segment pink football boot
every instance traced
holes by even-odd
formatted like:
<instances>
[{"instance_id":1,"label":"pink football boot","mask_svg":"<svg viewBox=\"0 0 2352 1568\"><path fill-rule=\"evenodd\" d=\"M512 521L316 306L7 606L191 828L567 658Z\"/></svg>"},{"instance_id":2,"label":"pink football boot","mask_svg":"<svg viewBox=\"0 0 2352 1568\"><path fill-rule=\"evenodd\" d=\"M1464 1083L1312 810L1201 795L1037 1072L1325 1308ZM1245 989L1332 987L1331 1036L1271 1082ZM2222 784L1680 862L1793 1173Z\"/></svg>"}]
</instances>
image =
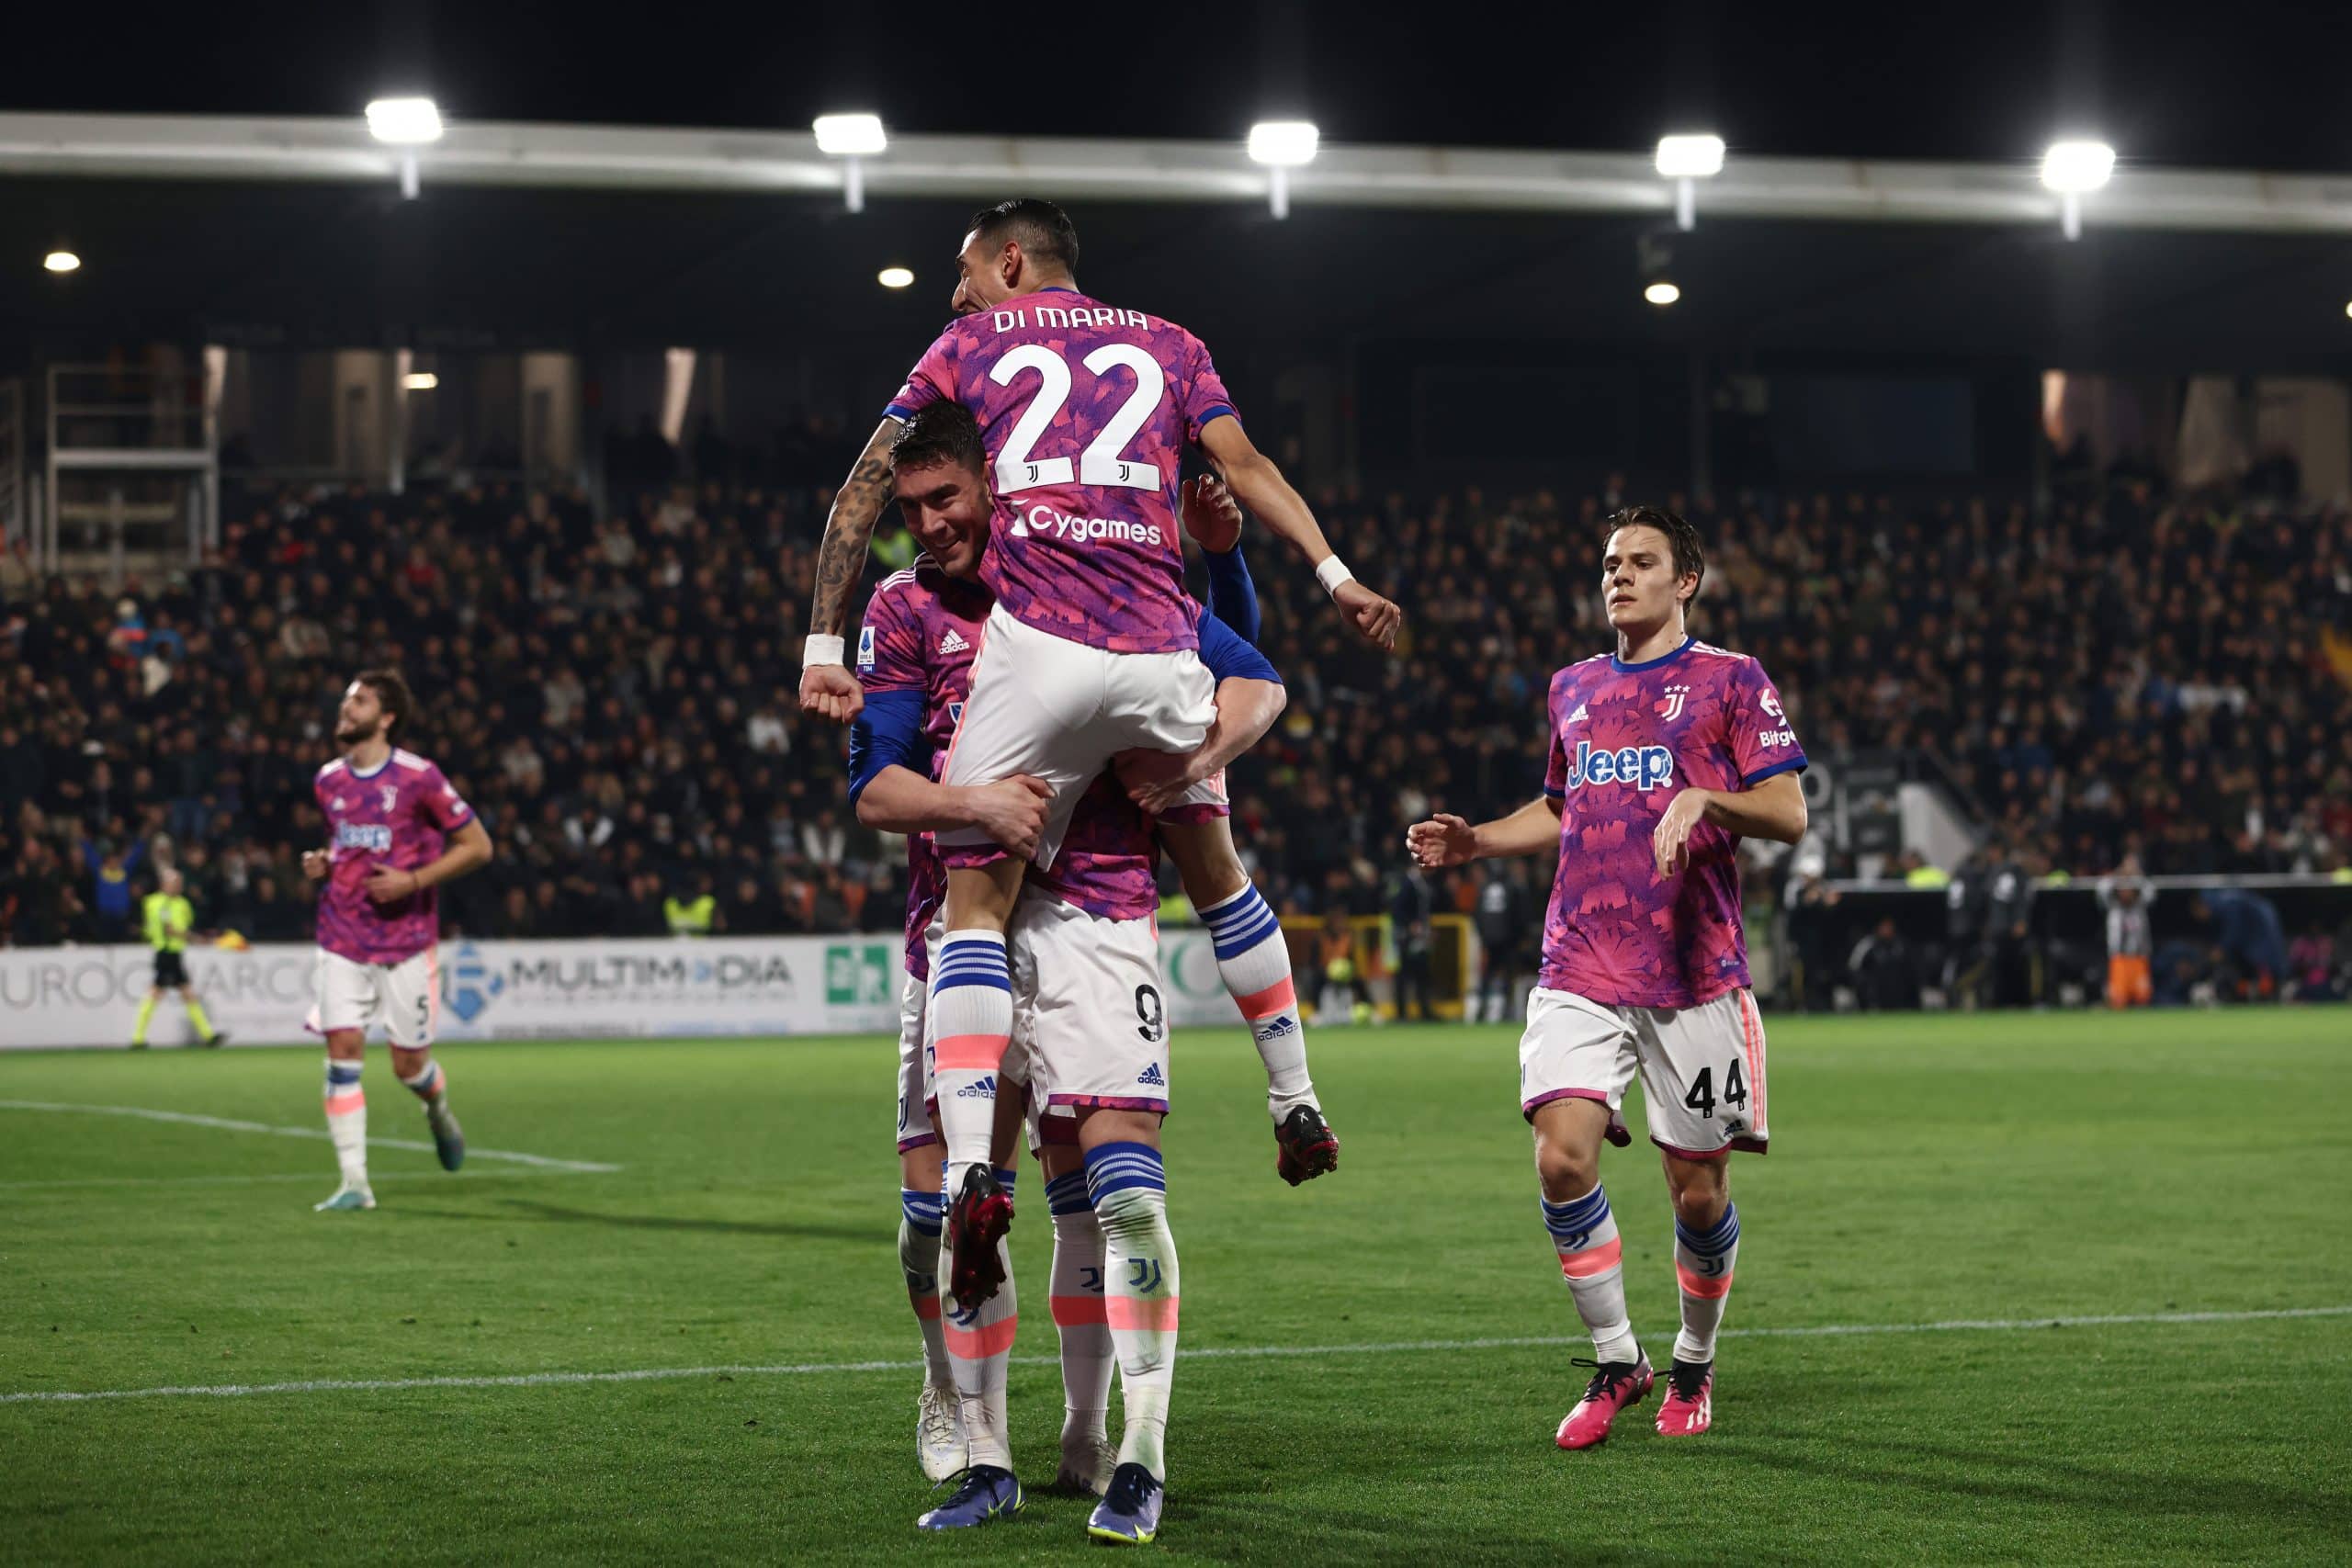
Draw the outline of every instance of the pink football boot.
<instances>
[{"instance_id":1,"label":"pink football boot","mask_svg":"<svg viewBox=\"0 0 2352 1568\"><path fill-rule=\"evenodd\" d=\"M1650 1392L1655 1376L1645 1355L1637 1354L1636 1361L1602 1363L1578 1359L1570 1364L1596 1368L1581 1399L1561 1424L1555 1439L1563 1450L1579 1450L1598 1445L1607 1438L1611 1422L1623 1408L1640 1402Z\"/></svg>"}]
</instances>

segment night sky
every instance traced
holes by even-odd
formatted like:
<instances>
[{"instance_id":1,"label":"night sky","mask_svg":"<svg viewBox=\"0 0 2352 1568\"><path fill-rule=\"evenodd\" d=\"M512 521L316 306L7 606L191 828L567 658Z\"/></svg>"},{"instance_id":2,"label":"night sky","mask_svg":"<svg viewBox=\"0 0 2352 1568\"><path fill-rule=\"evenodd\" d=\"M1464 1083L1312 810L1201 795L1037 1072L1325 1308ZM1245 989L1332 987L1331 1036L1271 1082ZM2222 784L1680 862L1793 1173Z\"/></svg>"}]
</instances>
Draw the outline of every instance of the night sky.
<instances>
[{"instance_id":1,"label":"night sky","mask_svg":"<svg viewBox=\"0 0 2352 1568\"><path fill-rule=\"evenodd\" d=\"M2132 161L2184 166L2352 169L2352 125L2342 81L2352 50L2352 6L2336 4L2092 4L1833 6L1782 4L1338 5L1277 0L1250 7L1170 4L1052 10L971 5L952 9L849 0L829 6L527 5L497 0L383 0L205 6L181 2L141 13L109 5L20 5L9 20L0 107L16 109L283 114L349 114L383 89L428 90L454 118L797 128L826 108L873 107L904 131L1237 138L1256 118L1304 113L1332 141L1644 150L1666 129L1717 129L1738 152L2029 162L2056 130L2101 133Z\"/></svg>"}]
</instances>

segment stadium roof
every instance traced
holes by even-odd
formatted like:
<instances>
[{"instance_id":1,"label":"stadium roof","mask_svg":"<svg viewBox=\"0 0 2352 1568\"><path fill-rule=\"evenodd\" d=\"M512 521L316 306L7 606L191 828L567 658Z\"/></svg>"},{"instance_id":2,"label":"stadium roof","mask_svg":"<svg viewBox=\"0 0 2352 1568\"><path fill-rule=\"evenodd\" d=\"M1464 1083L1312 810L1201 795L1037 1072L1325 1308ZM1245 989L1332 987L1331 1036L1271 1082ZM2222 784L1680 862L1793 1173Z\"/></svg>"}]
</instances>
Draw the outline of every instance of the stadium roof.
<instances>
[{"instance_id":1,"label":"stadium roof","mask_svg":"<svg viewBox=\"0 0 2352 1568\"><path fill-rule=\"evenodd\" d=\"M2352 367L2352 177L2122 170L2087 202L2084 238L2069 243L2032 167L1741 158L1701 190L1696 231L1675 232L1668 188L1645 155L1332 147L1295 178L1293 217L1269 217L1263 173L1234 143L901 136L867 165L868 209L844 212L839 167L804 133L456 123L423 157L422 198L401 198L391 152L370 141L361 120L4 114L0 132L0 365L150 337L295 346L845 346L896 366L945 318L948 260L972 205L1030 191L1068 201L1080 223L1089 284L1183 320L1235 357L1247 351L1474 340L1527 355L1704 353L1732 366L1816 357L1998 361L2082 369L2326 371ZM1645 258L1668 257L1682 300L1665 311L1641 302ZM85 264L64 279L40 270L42 253L63 244ZM877 288L878 268L914 267L913 288Z\"/></svg>"},{"instance_id":2,"label":"stadium roof","mask_svg":"<svg viewBox=\"0 0 2352 1568\"><path fill-rule=\"evenodd\" d=\"M693 192L830 192L842 188L843 161L821 153L808 132L458 121L414 156L426 183ZM362 119L0 113L0 175L391 183L403 153L373 141ZM1011 189L1050 190L1065 199L1264 202L1270 175L1248 160L1241 142L902 134L861 168L873 196L993 199ZM1327 144L1311 165L1289 175L1291 199L1301 205L1473 210L1664 213L1673 209L1673 187L1657 175L1650 154ZM2032 164L1955 164L1736 156L1701 189L1702 214L1849 222L2056 223L2061 205ZM2352 175L2149 169L2126 164L2084 204L2090 226L2239 231L2352 231Z\"/></svg>"}]
</instances>

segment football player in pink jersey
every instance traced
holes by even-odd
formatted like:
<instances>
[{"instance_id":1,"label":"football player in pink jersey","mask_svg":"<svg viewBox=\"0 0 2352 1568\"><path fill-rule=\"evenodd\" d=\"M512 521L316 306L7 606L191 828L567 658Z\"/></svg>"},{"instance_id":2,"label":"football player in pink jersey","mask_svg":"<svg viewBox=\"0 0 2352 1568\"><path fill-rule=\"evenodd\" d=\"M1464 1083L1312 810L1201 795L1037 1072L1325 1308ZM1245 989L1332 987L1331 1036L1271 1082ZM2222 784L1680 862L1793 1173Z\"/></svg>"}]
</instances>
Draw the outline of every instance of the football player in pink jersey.
<instances>
[{"instance_id":1,"label":"football player in pink jersey","mask_svg":"<svg viewBox=\"0 0 2352 1568\"><path fill-rule=\"evenodd\" d=\"M919 1407L919 1451L930 1474L963 1468L968 1434L970 1473L964 1492L925 1517L929 1529L979 1523L1020 1506L1001 1429L1002 1365L1013 1323L1000 1246L987 1280L966 1280L944 1325L938 1288L942 1158L934 1134L922 976L935 960L937 890L926 833L988 817L1000 820L1008 844L1035 836L1043 827L1042 786L1026 776L976 789L937 783L926 760L952 738L989 596L972 578L991 511L978 427L961 404L939 403L916 413L893 450L897 496L925 554L876 586L860 635L858 664L871 695L852 729L852 789L862 821L910 834L909 983L902 1012L898 1122L902 1186L901 1266L924 1336L930 1373ZM1136 1330L1129 1428L1137 1444L1135 1513L1156 1512L1158 1445L1164 1412L1170 1331L1147 1354L1143 1325L1108 1325L1102 1291L1105 1241L1080 1168L1081 1116L1101 1145L1122 1144L1126 1165L1157 1167L1157 1121L1167 1106L1166 1032L1156 953L1153 827L1128 795L1153 799L1160 820L1204 822L1226 816L1221 764L1261 735L1282 710L1280 680L1246 642L1258 624L1254 595L1238 547L1240 509L1214 479L1185 487L1183 525L1209 548L1213 608L1242 630L1204 616L1199 627L1204 660L1219 679L1217 720L1199 767L1148 767L1129 789L1104 776L1088 791L1052 876L1034 870L1012 944L1015 1000L1034 994L1041 1052L1087 1063L1088 1075L1059 1074L1056 1126L1073 1129L1052 1201L1056 1233L1056 1307L1067 1360L1089 1334L1107 1341L1087 1362L1101 1370L1121 1334ZM1278 1170L1295 1184L1336 1166L1337 1142L1322 1121L1295 1034L1281 1042L1296 1058L1296 1084L1284 1085L1282 1059L1268 1057L1271 1101L1291 1088L1302 1098L1278 1123ZM1064 1440L1064 1479L1101 1494L1121 1460L1103 1434L1099 1392L1074 1400ZM1162 1240L1158 1186L1121 1185L1113 1207L1131 1211L1147 1246ZM1072 1297L1060 1282L1091 1273L1092 1312L1080 1325L1061 1321ZM1173 1249L1153 1275L1163 1292L1173 1292ZM994 1179L1010 1193L1011 1170L998 1168ZM966 1383L960 1416L948 1401Z\"/></svg>"},{"instance_id":2,"label":"football player in pink jersey","mask_svg":"<svg viewBox=\"0 0 2352 1568\"><path fill-rule=\"evenodd\" d=\"M380 1020L390 1044L397 1077L422 1100L441 1165L455 1172L464 1158L463 1134L448 1103L447 1077L431 1054L438 1007L436 886L491 860L492 840L435 763L392 743L409 728L415 704L402 678L391 671L369 670L357 675L344 693L334 734L345 753L318 771L313 792L331 835L328 847L304 852L304 873L318 884L316 1003L311 1026L326 1037L325 1115L341 1168L342 1185L317 1210L368 1210L377 1206L368 1179L362 1067L367 1030Z\"/></svg>"},{"instance_id":3,"label":"football player in pink jersey","mask_svg":"<svg viewBox=\"0 0 2352 1568\"><path fill-rule=\"evenodd\" d=\"M1710 1427L1715 1338L1732 1282L1740 1227L1726 1179L1729 1151L1764 1152L1768 1140L1765 1033L1749 989L1736 858L1742 837L1797 842L1808 822L1798 776L1806 761L1773 684L1755 660L1697 642L1684 627L1705 568L1697 532L1679 515L1636 506L1608 519L1601 587L1617 649L1559 671L1549 688L1550 756L1544 795L1508 818L1476 826L1443 814L1408 829L1408 849L1424 867L1457 866L1476 858L1560 852L1537 982L1520 1049L1521 1110L1533 1127L1544 1219L1578 1314L1595 1340L1594 1373L1556 1435L1564 1450L1601 1443L1616 1413L1647 1394L1655 1376L1626 1313L1618 1228L1599 1176L1599 1150L1629 1081L1638 1072L1673 1204L1682 1318L1656 1429L1680 1437Z\"/></svg>"},{"instance_id":4,"label":"football player in pink jersey","mask_svg":"<svg viewBox=\"0 0 2352 1568\"><path fill-rule=\"evenodd\" d=\"M958 256L957 318L919 361L838 496L821 545L800 697L805 707L847 723L863 705L863 691L842 662L848 592L861 572L874 521L890 491L888 452L898 424L934 400L957 400L976 415L989 466L994 516L980 578L996 596L943 782L958 787L1025 775L1040 779L1052 796L1033 860L1046 865L1057 856L1080 794L1115 754L1138 750L1203 757L1215 715L1212 679L1198 657L1197 610L1183 590L1177 524L1182 449L1197 445L1240 501L1304 555L1356 630L1383 648L1394 646L1398 609L1351 578L1302 499L1247 436L1204 344L1176 323L1087 297L1076 288L1077 235L1067 216L1049 202L1018 199L976 214ZM994 1085L1012 1027L1004 931L1022 883L1023 861L970 826L939 835L948 874L943 948L931 991L951 1201L944 1227L962 1278L976 1278L1011 1222L1011 1202L994 1189L988 1158ZM1204 916L1216 931L1229 987L1255 975L1244 1009L1264 1049L1298 1036L1295 990L1272 913L1243 877ZM1169 825L1164 840L1180 865L1216 857L1204 827Z\"/></svg>"}]
</instances>

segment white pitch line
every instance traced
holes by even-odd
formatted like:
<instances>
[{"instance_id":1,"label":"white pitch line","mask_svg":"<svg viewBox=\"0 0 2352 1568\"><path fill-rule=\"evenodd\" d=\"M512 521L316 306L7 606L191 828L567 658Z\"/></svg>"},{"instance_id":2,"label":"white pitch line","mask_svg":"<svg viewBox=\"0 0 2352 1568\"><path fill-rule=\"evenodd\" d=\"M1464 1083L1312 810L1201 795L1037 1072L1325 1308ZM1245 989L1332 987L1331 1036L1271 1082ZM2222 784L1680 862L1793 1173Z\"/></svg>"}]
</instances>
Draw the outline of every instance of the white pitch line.
<instances>
[{"instance_id":1,"label":"white pitch line","mask_svg":"<svg viewBox=\"0 0 2352 1568\"><path fill-rule=\"evenodd\" d=\"M282 1393L408 1391L452 1388L549 1387L724 1377L792 1376L922 1371L924 1363L909 1359L846 1362L711 1366L605 1371L572 1371L369 1380L311 1380L260 1384L181 1385L105 1391L35 1391L0 1393L0 1404L67 1403L156 1397L241 1397ZM2352 1304L2305 1308L1935 1321L1927 1323L1736 1328L1720 1331L1720 1337L1796 1337L1953 1332L2007 1332L2051 1328L2180 1325L2352 1317ZM1582 1336L1372 1342L1302 1347L1226 1347L1178 1351L1180 1359L1248 1359L1475 1351L1498 1348L1582 1347L1590 1341ZM1058 1366L1059 1358L1032 1355L1008 1358L1015 1365Z\"/></svg>"},{"instance_id":2,"label":"white pitch line","mask_svg":"<svg viewBox=\"0 0 2352 1568\"><path fill-rule=\"evenodd\" d=\"M137 1107L0 1100L0 1110L87 1113L131 1117L159 1122L324 1141L331 1135L321 1128L279 1126L238 1120ZM623 1168L618 1165L565 1159L531 1154L469 1146L469 1158L498 1160L541 1168L583 1173L614 1173ZM431 1142L372 1136L367 1140L370 1146L435 1153Z\"/></svg>"},{"instance_id":3,"label":"white pitch line","mask_svg":"<svg viewBox=\"0 0 2352 1568\"><path fill-rule=\"evenodd\" d=\"M0 1190L27 1191L125 1187L264 1184L268 1183L320 1183L334 1179L333 1174L307 1173L274 1173L0 1180ZM492 1179L515 1179L575 1173L559 1170L512 1169L472 1172L466 1179L469 1182ZM447 1172L435 1171L377 1171L370 1174L371 1185L391 1180L448 1180Z\"/></svg>"}]
</instances>

